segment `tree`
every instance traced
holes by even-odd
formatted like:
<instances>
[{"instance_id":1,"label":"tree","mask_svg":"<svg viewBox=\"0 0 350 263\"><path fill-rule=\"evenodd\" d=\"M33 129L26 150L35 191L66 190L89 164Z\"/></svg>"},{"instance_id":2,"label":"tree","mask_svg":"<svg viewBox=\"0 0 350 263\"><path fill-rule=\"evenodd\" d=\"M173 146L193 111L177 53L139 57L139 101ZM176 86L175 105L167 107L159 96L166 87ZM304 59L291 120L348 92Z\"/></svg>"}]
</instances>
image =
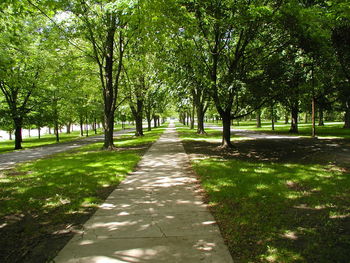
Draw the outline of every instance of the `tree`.
<instances>
[{"instance_id":1,"label":"tree","mask_svg":"<svg viewBox=\"0 0 350 263\"><path fill-rule=\"evenodd\" d=\"M15 130L15 149L22 149L22 126L27 115L34 107L32 99L38 91L39 74L45 61L41 47L42 30L39 24L43 22L39 19L24 15L17 16L10 7L4 10L6 17L0 20L0 25L2 29L0 34L0 45L2 46L0 60L0 89L4 96L7 106L8 111L13 121ZM10 20L10 24L6 20Z\"/></svg>"},{"instance_id":2,"label":"tree","mask_svg":"<svg viewBox=\"0 0 350 263\"><path fill-rule=\"evenodd\" d=\"M185 3L186 8L190 15L190 21L189 26L184 26L185 32L187 31L192 37L193 42L201 55L200 60L204 65L206 69L205 76L210 84L210 92L217 110L223 122L223 134L221 147L232 147L230 139L231 135L230 131L231 119L238 118L249 114L261 106L262 103L257 105L249 90L252 86L246 83L249 71L255 71L255 65L249 62L262 50L267 49L268 42L276 42L271 40L271 34L272 30L271 25L273 18L279 7L279 2L275 1L252 1L247 3L246 1L193 1Z\"/></svg>"},{"instance_id":3,"label":"tree","mask_svg":"<svg viewBox=\"0 0 350 263\"><path fill-rule=\"evenodd\" d=\"M104 149L114 149L113 137L114 123L114 115L117 108L117 100L119 93L120 82L122 73L123 61L126 49L134 28L132 23L134 12L137 4L133 1L124 0L126 1L96 3L98 2L88 3L84 1L70 5L68 9L74 13L81 23L79 28L84 39L90 43L91 49L90 57L94 60L98 67L99 77L101 82L104 104Z\"/></svg>"}]
</instances>

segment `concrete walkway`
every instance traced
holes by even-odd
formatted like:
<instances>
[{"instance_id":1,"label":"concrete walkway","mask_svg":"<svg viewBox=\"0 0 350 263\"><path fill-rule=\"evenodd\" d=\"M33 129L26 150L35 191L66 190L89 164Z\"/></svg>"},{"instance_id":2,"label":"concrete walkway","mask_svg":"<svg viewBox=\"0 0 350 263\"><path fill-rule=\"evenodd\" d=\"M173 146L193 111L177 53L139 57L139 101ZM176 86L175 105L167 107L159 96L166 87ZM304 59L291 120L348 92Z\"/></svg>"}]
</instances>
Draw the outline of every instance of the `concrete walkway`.
<instances>
[{"instance_id":1,"label":"concrete walkway","mask_svg":"<svg viewBox=\"0 0 350 263\"><path fill-rule=\"evenodd\" d=\"M86 223L82 232L76 235L60 252L54 261L67 263L76 262L102 263L117 262L150 262L154 263L163 262L171 263L176 262L187 263L205 262L220 263L233 262L228 250L223 241L216 223L199 196L195 194L196 180L189 170L187 156L175 130L174 125L170 126L157 142L147 152L139 164L137 171L127 177L90 219Z\"/></svg>"},{"instance_id":2,"label":"concrete walkway","mask_svg":"<svg viewBox=\"0 0 350 263\"><path fill-rule=\"evenodd\" d=\"M45 157L54 154L62 152L81 147L85 145L103 141L104 139L104 135L100 135L96 136L92 136L82 139L73 141L54 144L22 150L1 154L0 155L0 170L12 168L16 164L22 162L29 161ZM114 132L114 136L116 136L130 132L134 129L128 129L126 130L122 130Z\"/></svg>"}]
</instances>

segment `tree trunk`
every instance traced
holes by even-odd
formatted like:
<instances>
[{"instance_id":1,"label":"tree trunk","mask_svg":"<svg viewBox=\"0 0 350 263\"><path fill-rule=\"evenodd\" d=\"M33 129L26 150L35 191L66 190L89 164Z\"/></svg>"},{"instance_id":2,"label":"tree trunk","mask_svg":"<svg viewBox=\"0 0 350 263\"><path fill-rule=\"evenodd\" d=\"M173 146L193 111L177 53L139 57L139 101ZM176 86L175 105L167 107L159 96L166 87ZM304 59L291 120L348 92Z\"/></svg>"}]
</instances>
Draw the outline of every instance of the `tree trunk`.
<instances>
[{"instance_id":1,"label":"tree trunk","mask_svg":"<svg viewBox=\"0 0 350 263\"><path fill-rule=\"evenodd\" d=\"M55 121L55 122L54 126L55 124L54 130L56 137L56 142L59 142L59 138L60 140L59 136L59 132L58 121Z\"/></svg>"},{"instance_id":2,"label":"tree trunk","mask_svg":"<svg viewBox=\"0 0 350 263\"><path fill-rule=\"evenodd\" d=\"M291 126L289 132L292 133L298 133L298 114L299 112L298 107L299 106L295 105L291 108Z\"/></svg>"},{"instance_id":3,"label":"tree trunk","mask_svg":"<svg viewBox=\"0 0 350 263\"><path fill-rule=\"evenodd\" d=\"M15 131L15 150L18 149L22 149L22 144L21 146L22 140L22 119L14 119Z\"/></svg>"},{"instance_id":4,"label":"tree trunk","mask_svg":"<svg viewBox=\"0 0 350 263\"><path fill-rule=\"evenodd\" d=\"M312 117L311 115L312 119L312 133L311 135L313 138L316 137L316 129L315 120L316 116L314 115L316 115L315 108L315 99L313 96L312 101Z\"/></svg>"},{"instance_id":5,"label":"tree trunk","mask_svg":"<svg viewBox=\"0 0 350 263\"><path fill-rule=\"evenodd\" d=\"M344 117L344 124L343 128L350 129L350 105L347 105Z\"/></svg>"},{"instance_id":6,"label":"tree trunk","mask_svg":"<svg viewBox=\"0 0 350 263\"><path fill-rule=\"evenodd\" d=\"M97 133L97 121L95 117L94 119L94 130L95 136Z\"/></svg>"},{"instance_id":7,"label":"tree trunk","mask_svg":"<svg viewBox=\"0 0 350 263\"><path fill-rule=\"evenodd\" d=\"M308 114L309 113L305 112L305 119L304 120L305 124L308 123Z\"/></svg>"},{"instance_id":8,"label":"tree trunk","mask_svg":"<svg viewBox=\"0 0 350 263\"><path fill-rule=\"evenodd\" d=\"M190 117L190 129L194 129L194 123L195 109L195 104L193 103L191 112Z\"/></svg>"},{"instance_id":9,"label":"tree trunk","mask_svg":"<svg viewBox=\"0 0 350 263\"><path fill-rule=\"evenodd\" d=\"M83 121L81 118L79 123L80 125L80 135L81 137L84 136L83 125Z\"/></svg>"},{"instance_id":10,"label":"tree trunk","mask_svg":"<svg viewBox=\"0 0 350 263\"><path fill-rule=\"evenodd\" d=\"M66 126L66 133L69 134L71 133L71 123L68 123Z\"/></svg>"},{"instance_id":11,"label":"tree trunk","mask_svg":"<svg viewBox=\"0 0 350 263\"><path fill-rule=\"evenodd\" d=\"M107 150L111 150L115 149L114 143L113 140L114 119L114 115L112 114L105 116L105 124L104 122L105 127L104 140L104 144L103 148Z\"/></svg>"},{"instance_id":12,"label":"tree trunk","mask_svg":"<svg viewBox=\"0 0 350 263\"><path fill-rule=\"evenodd\" d=\"M38 131L38 139L42 138L41 137L41 130L40 126L37 127Z\"/></svg>"},{"instance_id":13,"label":"tree trunk","mask_svg":"<svg viewBox=\"0 0 350 263\"><path fill-rule=\"evenodd\" d=\"M51 136L51 127L48 127L49 130L48 131Z\"/></svg>"},{"instance_id":14,"label":"tree trunk","mask_svg":"<svg viewBox=\"0 0 350 263\"><path fill-rule=\"evenodd\" d=\"M257 128L261 128L261 110L260 109L256 111L256 126Z\"/></svg>"},{"instance_id":15,"label":"tree trunk","mask_svg":"<svg viewBox=\"0 0 350 263\"><path fill-rule=\"evenodd\" d=\"M223 127L222 141L221 146L223 148L232 148L232 145L230 140L231 136L231 119L230 112L223 112L225 113L221 114Z\"/></svg>"},{"instance_id":16,"label":"tree trunk","mask_svg":"<svg viewBox=\"0 0 350 263\"><path fill-rule=\"evenodd\" d=\"M204 110L202 106L197 106L197 134L206 134L205 130L204 129L204 114L205 116Z\"/></svg>"},{"instance_id":17,"label":"tree trunk","mask_svg":"<svg viewBox=\"0 0 350 263\"><path fill-rule=\"evenodd\" d=\"M156 115L153 116L154 124L154 128L157 128L157 120Z\"/></svg>"},{"instance_id":18,"label":"tree trunk","mask_svg":"<svg viewBox=\"0 0 350 263\"><path fill-rule=\"evenodd\" d=\"M28 136L30 139L31 135L31 128L29 126L28 131Z\"/></svg>"},{"instance_id":19,"label":"tree trunk","mask_svg":"<svg viewBox=\"0 0 350 263\"><path fill-rule=\"evenodd\" d=\"M12 132L14 131L10 130L8 131L9 135L9 140L12 140Z\"/></svg>"},{"instance_id":20,"label":"tree trunk","mask_svg":"<svg viewBox=\"0 0 350 263\"><path fill-rule=\"evenodd\" d=\"M271 104L271 128L273 132L275 129L275 123L274 108L274 104Z\"/></svg>"},{"instance_id":21,"label":"tree trunk","mask_svg":"<svg viewBox=\"0 0 350 263\"><path fill-rule=\"evenodd\" d=\"M152 129L151 121L152 121L150 116L147 116L148 132L149 131L153 130Z\"/></svg>"},{"instance_id":22,"label":"tree trunk","mask_svg":"<svg viewBox=\"0 0 350 263\"><path fill-rule=\"evenodd\" d=\"M140 116L139 113L136 117L136 129L135 136L144 136L143 132L142 121L142 116Z\"/></svg>"},{"instance_id":23,"label":"tree trunk","mask_svg":"<svg viewBox=\"0 0 350 263\"><path fill-rule=\"evenodd\" d=\"M137 98L136 103L136 108L134 105L130 105L130 107L136 123L136 127L135 136L144 136L143 131L143 103L142 99Z\"/></svg>"},{"instance_id":24,"label":"tree trunk","mask_svg":"<svg viewBox=\"0 0 350 263\"><path fill-rule=\"evenodd\" d=\"M318 126L324 126L324 113L323 108L320 104L319 107L319 119Z\"/></svg>"},{"instance_id":25,"label":"tree trunk","mask_svg":"<svg viewBox=\"0 0 350 263\"><path fill-rule=\"evenodd\" d=\"M160 116L157 116L157 124L159 128L160 126Z\"/></svg>"}]
</instances>

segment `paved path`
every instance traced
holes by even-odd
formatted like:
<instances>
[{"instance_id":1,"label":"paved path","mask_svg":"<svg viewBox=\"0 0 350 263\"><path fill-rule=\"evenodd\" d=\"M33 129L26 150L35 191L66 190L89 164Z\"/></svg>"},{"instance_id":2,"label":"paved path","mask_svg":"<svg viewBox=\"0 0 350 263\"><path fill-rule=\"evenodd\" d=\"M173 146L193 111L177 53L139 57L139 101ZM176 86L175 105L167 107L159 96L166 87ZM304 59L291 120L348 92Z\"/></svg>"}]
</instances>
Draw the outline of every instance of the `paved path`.
<instances>
[{"instance_id":1,"label":"paved path","mask_svg":"<svg viewBox=\"0 0 350 263\"><path fill-rule=\"evenodd\" d=\"M58 144L54 144L38 147L17 151L12 152L8 153L0 154L0 170L4 169L8 169L12 167L16 164L22 162L33 160L45 157L49 155L66 151L80 147L85 145L103 141L104 139L104 135L99 135L97 136L92 136L82 139L69 142L60 143ZM114 132L114 136L127 133L133 130L131 128L126 130L122 130Z\"/></svg>"},{"instance_id":2,"label":"paved path","mask_svg":"<svg viewBox=\"0 0 350 263\"><path fill-rule=\"evenodd\" d=\"M244 129L231 129L231 133L238 136L251 138L258 139L292 139L290 140L300 139L300 136L286 135L270 134L257 131L253 131ZM204 127L222 131L222 127L213 125L207 125Z\"/></svg>"},{"instance_id":3,"label":"paved path","mask_svg":"<svg viewBox=\"0 0 350 263\"><path fill-rule=\"evenodd\" d=\"M212 216L199 196L195 194L195 184L196 180L190 172L188 166L188 158L175 130L174 125L170 126L157 142L150 148L139 164L137 171L127 177L90 219L86 223L82 232L74 236L53 261L68 263L76 262L103 263L114 262L150 262L154 263L163 262L172 263L176 262L187 263L207 262L218 263L233 262L220 234L219 230Z\"/></svg>"}]
</instances>

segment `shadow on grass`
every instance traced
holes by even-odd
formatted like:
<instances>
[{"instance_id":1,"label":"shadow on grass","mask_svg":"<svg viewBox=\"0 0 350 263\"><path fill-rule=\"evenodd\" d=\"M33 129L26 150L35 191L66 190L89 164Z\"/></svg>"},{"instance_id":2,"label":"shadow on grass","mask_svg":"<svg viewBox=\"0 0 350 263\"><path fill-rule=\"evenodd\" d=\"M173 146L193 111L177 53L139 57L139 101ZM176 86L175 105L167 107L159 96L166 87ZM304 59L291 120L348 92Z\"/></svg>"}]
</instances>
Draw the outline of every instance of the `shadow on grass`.
<instances>
[{"instance_id":1,"label":"shadow on grass","mask_svg":"<svg viewBox=\"0 0 350 263\"><path fill-rule=\"evenodd\" d=\"M350 182L349 163L345 160L337 159L336 152L345 153L350 146L332 141L321 142L308 139L301 139L297 141L285 140L262 140L240 141L234 142L234 149L223 151L216 146L220 144L203 141L183 141L187 153L192 157L192 164L194 169L199 176L208 195L208 201L219 224L234 260L238 262L347 262L350 257L350 206Z\"/></svg>"},{"instance_id":2,"label":"shadow on grass","mask_svg":"<svg viewBox=\"0 0 350 263\"><path fill-rule=\"evenodd\" d=\"M115 143L122 148L116 151L101 151L101 143L93 144L61 154L57 154L47 158L24 164L18 165L15 169L9 170L0 175L0 262L48 262L66 243L91 215L95 210L97 205L101 203L134 168L152 142L156 140L164 130L158 129L145 135L142 139L131 136L123 138Z\"/></svg>"}]
</instances>

